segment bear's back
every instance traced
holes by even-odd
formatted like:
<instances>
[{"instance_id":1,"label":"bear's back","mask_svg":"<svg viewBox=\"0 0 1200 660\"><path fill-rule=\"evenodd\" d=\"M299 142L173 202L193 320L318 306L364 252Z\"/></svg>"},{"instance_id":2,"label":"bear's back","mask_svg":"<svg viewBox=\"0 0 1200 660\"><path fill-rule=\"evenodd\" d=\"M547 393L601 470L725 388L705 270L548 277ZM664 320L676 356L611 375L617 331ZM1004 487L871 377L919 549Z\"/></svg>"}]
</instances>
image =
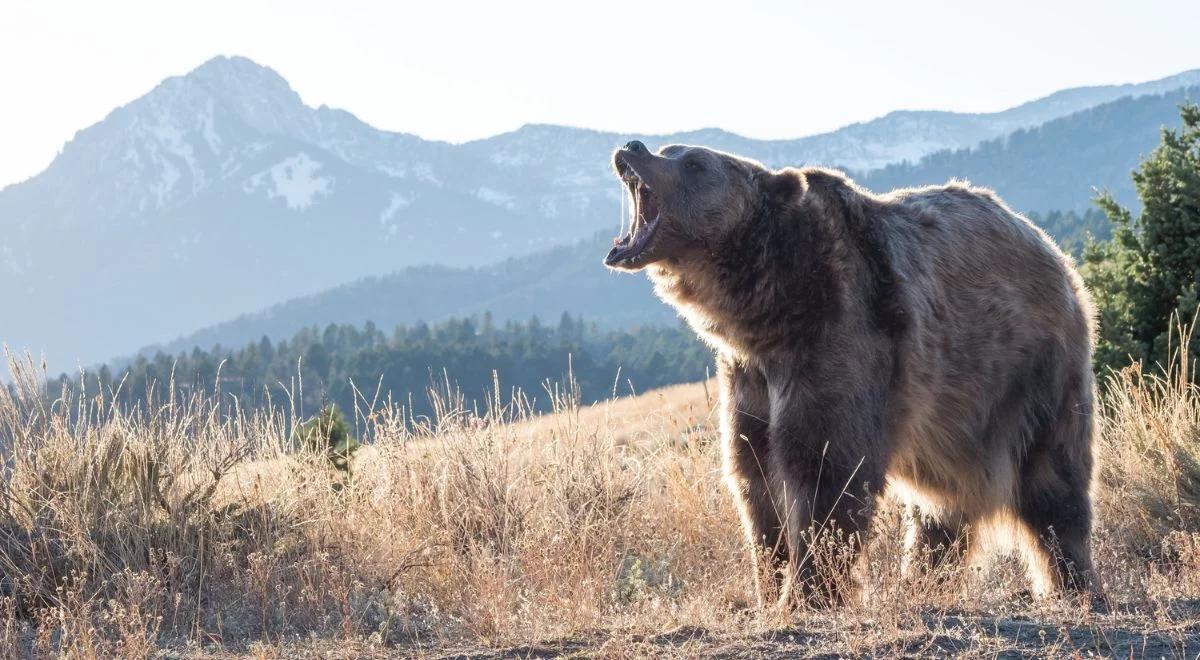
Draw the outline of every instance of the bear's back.
<instances>
[{"instance_id":1,"label":"bear's back","mask_svg":"<svg viewBox=\"0 0 1200 660\"><path fill-rule=\"evenodd\" d=\"M1049 335L1074 340L1091 332L1091 305L1070 260L1041 229L1008 208L993 192L953 181L948 185L897 191L881 197L895 250L893 258L919 304L934 310L946 321L967 324L999 324L1024 326L1028 332L1041 337Z\"/></svg>"}]
</instances>

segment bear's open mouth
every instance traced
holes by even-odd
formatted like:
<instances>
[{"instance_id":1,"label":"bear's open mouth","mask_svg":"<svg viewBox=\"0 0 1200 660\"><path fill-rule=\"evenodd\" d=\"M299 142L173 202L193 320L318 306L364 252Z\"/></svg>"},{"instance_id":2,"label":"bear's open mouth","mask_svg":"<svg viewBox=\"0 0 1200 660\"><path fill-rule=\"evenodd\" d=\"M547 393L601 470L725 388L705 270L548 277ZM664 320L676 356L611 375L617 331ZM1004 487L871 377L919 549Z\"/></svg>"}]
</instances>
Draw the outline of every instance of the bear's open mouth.
<instances>
[{"instance_id":1,"label":"bear's open mouth","mask_svg":"<svg viewBox=\"0 0 1200 660\"><path fill-rule=\"evenodd\" d=\"M627 165L620 172L621 178L628 187L633 203L631 224L628 232L614 240L614 245L605 259L605 264L611 267L634 267L638 265L639 259L648 249L661 221L658 201L652 190L638 175L635 170Z\"/></svg>"}]
</instances>

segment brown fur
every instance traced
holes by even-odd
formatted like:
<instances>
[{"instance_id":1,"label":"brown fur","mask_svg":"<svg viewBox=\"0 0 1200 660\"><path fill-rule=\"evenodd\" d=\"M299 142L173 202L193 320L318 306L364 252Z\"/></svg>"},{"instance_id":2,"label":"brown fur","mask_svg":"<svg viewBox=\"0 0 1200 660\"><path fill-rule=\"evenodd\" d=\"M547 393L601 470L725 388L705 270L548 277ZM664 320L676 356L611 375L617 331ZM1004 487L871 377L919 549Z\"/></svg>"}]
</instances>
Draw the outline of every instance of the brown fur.
<instances>
[{"instance_id":1,"label":"brown fur","mask_svg":"<svg viewBox=\"0 0 1200 660\"><path fill-rule=\"evenodd\" d=\"M631 170L651 188L662 220L648 248L625 262L624 270L647 269L659 296L675 307L718 353L726 478L757 556L788 567L783 594L796 582L813 603L828 604L845 596L818 579L821 559L809 551L814 534L836 528L861 544L878 497L888 489L915 509L913 542L976 544L986 530L999 531L1022 546L1036 589L1079 588L1089 586L1094 379L1090 368L1094 329L1091 302L1070 262L1039 229L1006 207L992 192L959 183L875 195L858 187L839 172L813 168L770 171L753 162L702 148L669 146L655 155L642 148L617 152L617 169L627 179Z\"/></svg>"}]
</instances>

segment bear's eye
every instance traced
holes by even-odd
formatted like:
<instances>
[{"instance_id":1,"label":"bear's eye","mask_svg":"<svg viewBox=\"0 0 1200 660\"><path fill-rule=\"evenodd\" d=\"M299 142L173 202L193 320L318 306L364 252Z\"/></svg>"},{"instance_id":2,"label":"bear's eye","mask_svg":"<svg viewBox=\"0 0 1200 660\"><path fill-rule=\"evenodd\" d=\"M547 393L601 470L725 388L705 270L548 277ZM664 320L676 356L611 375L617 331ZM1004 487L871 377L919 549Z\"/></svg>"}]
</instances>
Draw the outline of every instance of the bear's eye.
<instances>
[{"instance_id":1,"label":"bear's eye","mask_svg":"<svg viewBox=\"0 0 1200 660\"><path fill-rule=\"evenodd\" d=\"M685 167L687 171L695 173L702 172L704 168L703 164L695 160L685 161Z\"/></svg>"}]
</instances>

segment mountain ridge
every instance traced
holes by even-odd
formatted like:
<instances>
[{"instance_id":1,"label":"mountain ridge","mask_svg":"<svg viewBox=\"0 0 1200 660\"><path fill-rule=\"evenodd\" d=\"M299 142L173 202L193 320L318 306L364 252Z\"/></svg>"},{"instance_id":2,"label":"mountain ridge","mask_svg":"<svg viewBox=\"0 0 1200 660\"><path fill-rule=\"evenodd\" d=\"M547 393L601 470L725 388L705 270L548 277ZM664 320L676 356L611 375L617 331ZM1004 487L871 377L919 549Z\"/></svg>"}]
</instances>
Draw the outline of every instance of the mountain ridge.
<instances>
[{"instance_id":1,"label":"mountain ridge","mask_svg":"<svg viewBox=\"0 0 1200 660\"><path fill-rule=\"evenodd\" d=\"M175 354L192 346L235 345L266 335L278 340L298 328L337 321L361 324L371 320L381 327L423 320L429 322L492 312L497 321L524 320L535 314L549 320L564 311L607 326L671 322L675 315L653 295L644 277L615 277L601 268L598 261L610 245L611 236L602 232L585 241L489 266L458 271L445 267L412 268L354 282L237 317L142 351L147 356L160 349ZM858 183L879 191L965 177L997 189L1015 208L1043 208L1046 193L1076 190L1079 202L1067 211L1089 210L1092 195L1087 176L1097 176L1097 184L1112 189L1120 183L1122 203L1136 203L1128 175L1140 158L1157 143L1159 126L1178 123L1177 104L1187 99L1200 97L1200 86L1162 95L1122 99L967 149L939 152L915 164L902 163L855 178ZM1058 241L1078 247L1087 231L1104 232L1102 217L1049 214L1043 227ZM1083 167L1080 162L1105 164L1101 169ZM1078 159L1065 158L1064 153L1078 153Z\"/></svg>"},{"instance_id":2,"label":"mountain ridge","mask_svg":"<svg viewBox=\"0 0 1200 660\"><path fill-rule=\"evenodd\" d=\"M1006 129L1032 112L1053 114L1107 95L1173 84L1179 76L1125 88L1103 88L1017 105L1003 121L949 113L888 115L888 121L791 141L760 141L713 129L655 136L627 135L541 124L462 144L426 140L411 134L378 130L343 109L307 106L279 72L242 57L220 57L164 82L76 134L48 168L29 180L0 189L0 297L25 312L5 321L3 340L14 349L46 353L51 363L92 362L135 350L160 337L178 336L244 312L420 263L460 267L495 263L586 239L617 223L622 192L610 174L609 155L613 146L633 137L654 143L692 139L778 165L820 162L850 167L904 158L948 145L959 148ZM1178 75L1200 78L1200 69Z\"/></svg>"}]
</instances>

